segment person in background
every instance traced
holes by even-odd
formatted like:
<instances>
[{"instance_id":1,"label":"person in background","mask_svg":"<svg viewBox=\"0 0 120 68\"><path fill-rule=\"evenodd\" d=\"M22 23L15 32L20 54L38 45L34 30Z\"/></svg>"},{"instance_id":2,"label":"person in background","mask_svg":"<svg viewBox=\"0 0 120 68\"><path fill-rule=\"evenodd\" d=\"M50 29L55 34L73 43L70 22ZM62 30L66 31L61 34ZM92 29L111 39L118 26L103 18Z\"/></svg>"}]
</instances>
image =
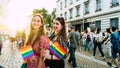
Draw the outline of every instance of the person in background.
<instances>
[{"instance_id":1,"label":"person in background","mask_svg":"<svg viewBox=\"0 0 120 68\"><path fill-rule=\"evenodd\" d=\"M76 33L73 26L68 26L70 27L69 30L70 32L68 36L69 37L70 45L69 49L70 55L69 60L68 58L68 63L71 63L72 61L72 67L75 68L77 67L75 55L76 48L80 46L80 42L78 34Z\"/></svg>"},{"instance_id":2,"label":"person in background","mask_svg":"<svg viewBox=\"0 0 120 68\"><path fill-rule=\"evenodd\" d=\"M94 45L94 35L95 37L94 30L92 28L90 31L90 39L91 37L90 45L90 49L93 49Z\"/></svg>"},{"instance_id":3,"label":"person in background","mask_svg":"<svg viewBox=\"0 0 120 68\"><path fill-rule=\"evenodd\" d=\"M74 31L76 32L79 38L80 41L80 31L78 30Z\"/></svg>"},{"instance_id":4,"label":"person in background","mask_svg":"<svg viewBox=\"0 0 120 68\"><path fill-rule=\"evenodd\" d=\"M110 28L107 28L105 32L104 41L103 39L103 44L104 48L103 49L105 55L107 51L109 54L110 59L111 57L111 47L112 45L110 41L110 34L111 36Z\"/></svg>"},{"instance_id":5,"label":"person in background","mask_svg":"<svg viewBox=\"0 0 120 68\"><path fill-rule=\"evenodd\" d=\"M79 44L81 44L81 40L80 31L78 30L74 31L76 32L79 38ZM79 45L78 50L79 51L81 51L81 47Z\"/></svg>"},{"instance_id":6,"label":"person in background","mask_svg":"<svg viewBox=\"0 0 120 68\"><path fill-rule=\"evenodd\" d=\"M120 45L119 47L120 43L120 40L119 42L120 36L120 34L117 32L115 27L110 27L110 33L111 31L110 40L112 44L111 47L111 51L112 57L109 63L108 61L107 64L111 67L112 67L112 63L114 60L116 67L114 68L119 68L119 65L118 60L120 60Z\"/></svg>"},{"instance_id":7,"label":"person in background","mask_svg":"<svg viewBox=\"0 0 120 68\"><path fill-rule=\"evenodd\" d=\"M17 44L20 48L22 45L22 38L21 37L17 39Z\"/></svg>"},{"instance_id":8,"label":"person in background","mask_svg":"<svg viewBox=\"0 0 120 68\"><path fill-rule=\"evenodd\" d=\"M66 34L66 30L65 21L63 17L58 17L53 20L53 25L52 23L53 27L52 30L53 28L53 32L51 36L52 36L51 39L52 42L57 42L55 41L59 42L59 44L67 50L67 44L66 43L67 39ZM65 68L65 64L64 60L67 56L67 54L62 58L61 59L56 57L55 55L51 54L49 50L47 51L45 51L44 56L45 58L46 56L45 65L46 63L46 67L53 68Z\"/></svg>"},{"instance_id":9,"label":"person in background","mask_svg":"<svg viewBox=\"0 0 120 68\"><path fill-rule=\"evenodd\" d=\"M32 45L33 53L34 51L34 56L30 57L27 61L27 63L26 68L46 68L44 61L44 57L42 55L45 50L49 48L49 44L50 44L48 36L46 34L45 30L44 21L42 17L39 13L35 13L37 14L33 15L30 25L30 33L26 36L26 40L24 45L28 46L26 45Z\"/></svg>"},{"instance_id":10,"label":"person in background","mask_svg":"<svg viewBox=\"0 0 120 68\"><path fill-rule=\"evenodd\" d=\"M89 46L89 44L91 40L90 34L89 34L88 30L85 31L86 35L85 46L85 51L88 50L89 51L90 44Z\"/></svg>"},{"instance_id":11,"label":"person in background","mask_svg":"<svg viewBox=\"0 0 120 68\"><path fill-rule=\"evenodd\" d=\"M96 28L95 35L94 43L93 54L92 58L95 58L96 52L96 50L97 46L99 50L101 55L103 58L102 58L104 61L105 57L105 56L102 50L102 45L101 44L103 36L101 32L100 33L100 28Z\"/></svg>"},{"instance_id":12,"label":"person in background","mask_svg":"<svg viewBox=\"0 0 120 68\"><path fill-rule=\"evenodd\" d=\"M81 31L81 38L82 36L81 42L82 40L82 46L86 47L85 46L86 38L86 31L85 29L82 33Z\"/></svg>"},{"instance_id":13,"label":"person in background","mask_svg":"<svg viewBox=\"0 0 120 68\"><path fill-rule=\"evenodd\" d=\"M51 33L50 27L47 31L47 34L50 39Z\"/></svg>"},{"instance_id":14,"label":"person in background","mask_svg":"<svg viewBox=\"0 0 120 68\"><path fill-rule=\"evenodd\" d=\"M1 65L0 68L3 68Z\"/></svg>"},{"instance_id":15,"label":"person in background","mask_svg":"<svg viewBox=\"0 0 120 68\"><path fill-rule=\"evenodd\" d=\"M2 53L1 54L2 49L2 44L3 46L1 35L0 37L0 56Z\"/></svg>"}]
</instances>

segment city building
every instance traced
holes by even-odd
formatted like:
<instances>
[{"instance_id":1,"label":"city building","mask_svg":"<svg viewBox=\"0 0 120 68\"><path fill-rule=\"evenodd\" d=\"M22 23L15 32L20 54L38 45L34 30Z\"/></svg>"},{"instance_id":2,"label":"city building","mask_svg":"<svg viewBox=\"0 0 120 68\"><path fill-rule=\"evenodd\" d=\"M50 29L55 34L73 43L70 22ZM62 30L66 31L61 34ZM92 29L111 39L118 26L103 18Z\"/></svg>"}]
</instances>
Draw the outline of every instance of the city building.
<instances>
[{"instance_id":1,"label":"city building","mask_svg":"<svg viewBox=\"0 0 120 68\"><path fill-rule=\"evenodd\" d=\"M114 26L119 29L120 29L120 0L56 0L57 5L56 12L56 16L63 16L68 25L70 24L74 25L76 30L81 30L79 31L85 30L89 27L93 29L97 27L101 28L101 31L105 31L105 29L111 27L109 26Z\"/></svg>"}]
</instances>

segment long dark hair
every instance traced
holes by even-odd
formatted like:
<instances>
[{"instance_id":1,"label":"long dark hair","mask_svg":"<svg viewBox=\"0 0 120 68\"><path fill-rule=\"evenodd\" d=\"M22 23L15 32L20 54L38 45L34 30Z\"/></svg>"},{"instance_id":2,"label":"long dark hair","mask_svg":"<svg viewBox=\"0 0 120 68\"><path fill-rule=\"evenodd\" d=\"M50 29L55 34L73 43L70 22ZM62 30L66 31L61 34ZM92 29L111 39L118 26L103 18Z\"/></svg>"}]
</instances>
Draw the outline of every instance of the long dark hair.
<instances>
[{"instance_id":1,"label":"long dark hair","mask_svg":"<svg viewBox=\"0 0 120 68\"><path fill-rule=\"evenodd\" d=\"M30 26L30 33L28 37L27 44L26 42L27 45L31 44L34 45L34 44L38 39L39 41L40 36L44 34L45 34L44 23L44 21L41 15L39 14L35 14L32 18L33 21L33 19L35 16L39 16L41 20L42 26L39 27L41 28L39 28L37 36L33 42L34 43L31 42L34 36L34 31L33 33L34 30L32 26L32 23ZM31 23L33 22L31 20Z\"/></svg>"},{"instance_id":2,"label":"long dark hair","mask_svg":"<svg viewBox=\"0 0 120 68\"><path fill-rule=\"evenodd\" d=\"M96 33L99 34L100 32L100 28L96 28Z\"/></svg>"},{"instance_id":3,"label":"long dark hair","mask_svg":"<svg viewBox=\"0 0 120 68\"><path fill-rule=\"evenodd\" d=\"M65 21L63 17L58 17L54 19L58 21L59 21L63 27L60 31L58 35L57 41L60 37L61 36L63 36L64 40L67 40L66 33L66 28Z\"/></svg>"},{"instance_id":4,"label":"long dark hair","mask_svg":"<svg viewBox=\"0 0 120 68\"><path fill-rule=\"evenodd\" d=\"M111 28L107 28L106 31L111 34L110 29Z\"/></svg>"}]
</instances>

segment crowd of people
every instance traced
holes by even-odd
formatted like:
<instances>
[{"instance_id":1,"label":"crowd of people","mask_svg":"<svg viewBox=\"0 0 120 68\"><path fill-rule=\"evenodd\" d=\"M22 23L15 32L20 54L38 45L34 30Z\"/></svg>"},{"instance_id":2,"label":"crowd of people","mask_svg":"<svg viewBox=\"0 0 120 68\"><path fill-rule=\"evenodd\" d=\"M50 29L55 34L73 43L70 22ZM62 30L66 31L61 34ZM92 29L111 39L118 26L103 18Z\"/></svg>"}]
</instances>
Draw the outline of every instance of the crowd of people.
<instances>
[{"instance_id":1,"label":"crowd of people","mask_svg":"<svg viewBox=\"0 0 120 68\"><path fill-rule=\"evenodd\" d=\"M45 67L54 68L65 68L65 64L64 60L69 56L68 62L69 64L72 63L72 67L75 68L79 67L78 66L76 60L75 52L77 48L80 48L80 46L84 46L84 50L87 51L93 49L93 53L91 57L94 58L96 58L96 52L97 46L103 60L106 59L106 53L109 53L109 57L112 59L106 63L110 66L112 66L112 65L113 60L115 62L116 68L120 68L119 67L118 61L120 60L120 31L116 30L116 28L115 27L111 27L106 29L105 32L101 32L100 29L101 28L96 28L96 30L95 31L91 29L86 30L82 32L76 31L75 30L74 26L70 25L68 27L68 32L66 29L66 25L65 21L63 17L58 17L54 19L52 24L52 28L47 30L46 26L45 28L45 23L43 18L40 13L39 15L38 13L34 15L33 16L30 23L30 29L29 33L25 34L26 35L24 41L20 38L16 41L18 41L17 44L20 45L20 49L21 48L25 46L31 45L34 53L34 56L30 57L27 61L26 66L22 65L21 68L47 68ZM67 52L64 56L63 58L59 58L54 55L54 54L50 52L49 48L51 44L51 42L54 43L54 42L58 42ZM0 41L0 54L1 56L1 52L2 44ZM12 42L16 39L12 39L11 42ZM1 41L1 37L0 39Z\"/></svg>"},{"instance_id":2,"label":"crowd of people","mask_svg":"<svg viewBox=\"0 0 120 68\"><path fill-rule=\"evenodd\" d=\"M118 62L120 59L120 31L118 30L114 27L109 27L111 28L105 28L107 29L103 32L100 31L100 28L96 28L96 29L94 32L93 30L87 31L87 30L80 33L82 42L84 47L85 47L85 51L88 50L88 52L91 48L93 51L92 53L94 54L90 57L95 58L96 58L95 54L96 56L96 50L97 46L100 53L100 55L104 61L104 59L106 59L107 52L109 54L109 58L111 58L111 60L106 63L111 67L112 67L113 60L115 62L116 68L119 68L119 63Z\"/></svg>"}]
</instances>

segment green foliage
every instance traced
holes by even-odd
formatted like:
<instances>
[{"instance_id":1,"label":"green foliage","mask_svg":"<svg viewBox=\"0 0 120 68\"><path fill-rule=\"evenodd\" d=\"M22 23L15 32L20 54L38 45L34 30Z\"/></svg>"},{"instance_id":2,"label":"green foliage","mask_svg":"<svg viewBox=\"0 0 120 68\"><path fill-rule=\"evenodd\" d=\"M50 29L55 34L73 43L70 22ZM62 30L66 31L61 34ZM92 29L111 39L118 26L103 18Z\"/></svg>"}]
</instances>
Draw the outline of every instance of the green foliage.
<instances>
[{"instance_id":1,"label":"green foliage","mask_svg":"<svg viewBox=\"0 0 120 68\"><path fill-rule=\"evenodd\" d=\"M46 24L49 24L50 27L52 22L51 15L49 15L51 14L47 15L46 20Z\"/></svg>"},{"instance_id":2,"label":"green foliage","mask_svg":"<svg viewBox=\"0 0 120 68\"><path fill-rule=\"evenodd\" d=\"M56 9L54 9L51 14L49 13L48 12L45 8L44 8L40 9L35 9L33 10L33 14L31 15L37 14L35 13L40 13L42 15L45 22L45 24L49 24L48 28L49 27L51 27L52 20L57 16L55 15Z\"/></svg>"},{"instance_id":3,"label":"green foliage","mask_svg":"<svg viewBox=\"0 0 120 68\"><path fill-rule=\"evenodd\" d=\"M54 7L54 9L51 15L52 15L52 19L54 19L56 16L55 12L56 14L56 9Z\"/></svg>"}]
</instances>

